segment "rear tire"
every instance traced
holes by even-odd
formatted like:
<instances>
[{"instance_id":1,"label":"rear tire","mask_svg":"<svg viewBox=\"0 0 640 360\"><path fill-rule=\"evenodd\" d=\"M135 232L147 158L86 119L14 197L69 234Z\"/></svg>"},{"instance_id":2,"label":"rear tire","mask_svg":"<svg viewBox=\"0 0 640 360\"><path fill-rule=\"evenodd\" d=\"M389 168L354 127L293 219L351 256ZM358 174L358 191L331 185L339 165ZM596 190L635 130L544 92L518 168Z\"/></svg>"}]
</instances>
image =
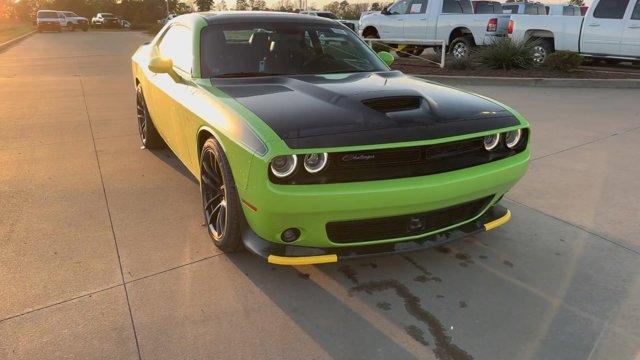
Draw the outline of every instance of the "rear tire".
<instances>
[{"instance_id":1,"label":"rear tire","mask_svg":"<svg viewBox=\"0 0 640 360\"><path fill-rule=\"evenodd\" d=\"M200 184L203 203L203 209L205 225L210 236L216 246L224 252L233 252L242 248L241 232L243 215L236 187L227 158L218 142L213 137L206 140L201 151L200 162Z\"/></svg>"},{"instance_id":2,"label":"rear tire","mask_svg":"<svg viewBox=\"0 0 640 360\"><path fill-rule=\"evenodd\" d=\"M387 49L382 45L380 43L372 42L371 45L372 51L373 49L376 53L382 51L386 51ZM370 33L365 36L365 39L378 39L380 38L377 33Z\"/></svg>"},{"instance_id":3,"label":"rear tire","mask_svg":"<svg viewBox=\"0 0 640 360\"><path fill-rule=\"evenodd\" d=\"M154 125L152 120L149 114L142 88L139 83L136 87L136 94L137 116L139 133L143 146L148 149L155 149L164 147L165 144Z\"/></svg>"},{"instance_id":4,"label":"rear tire","mask_svg":"<svg viewBox=\"0 0 640 360\"><path fill-rule=\"evenodd\" d=\"M469 57L471 53L471 50L473 46L471 39L465 36L463 37L459 37L453 40L450 45L449 49L455 60L460 60L465 59Z\"/></svg>"},{"instance_id":5,"label":"rear tire","mask_svg":"<svg viewBox=\"0 0 640 360\"><path fill-rule=\"evenodd\" d=\"M534 47L533 62L535 66L540 66L544 65L549 55L554 51L553 46L550 40L546 39L540 39L539 44Z\"/></svg>"}]
</instances>

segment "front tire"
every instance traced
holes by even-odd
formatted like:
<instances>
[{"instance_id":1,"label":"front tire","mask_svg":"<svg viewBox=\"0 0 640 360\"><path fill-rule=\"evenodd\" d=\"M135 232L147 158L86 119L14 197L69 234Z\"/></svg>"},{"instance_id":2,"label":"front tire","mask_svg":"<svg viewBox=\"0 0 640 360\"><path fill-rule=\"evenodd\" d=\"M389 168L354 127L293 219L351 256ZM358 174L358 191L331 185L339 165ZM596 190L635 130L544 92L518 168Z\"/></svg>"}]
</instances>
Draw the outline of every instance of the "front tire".
<instances>
[{"instance_id":1,"label":"front tire","mask_svg":"<svg viewBox=\"0 0 640 360\"><path fill-rule=\"evenodd\" d=\"M164 147L164 142L157 131L149 114L141 84L136 85L136 94L137 116L139 133L141 141L145 148L152 149L160 148Z\"/></svg>"},{"instance_id":2,"label":"front tire","mask_svg":"<svg viewBox=\"0 0 640 360\"><path fill-rule=\"evenodd\" d=\"M204 220L209 234L215 245L224 252L233 252L238 250L242 247L241 234L242 212L236 187L227 158L217 141L213 138L209 138L203 145L200 158L200 183L203 205Z\"/></svg>"}]
</instances>

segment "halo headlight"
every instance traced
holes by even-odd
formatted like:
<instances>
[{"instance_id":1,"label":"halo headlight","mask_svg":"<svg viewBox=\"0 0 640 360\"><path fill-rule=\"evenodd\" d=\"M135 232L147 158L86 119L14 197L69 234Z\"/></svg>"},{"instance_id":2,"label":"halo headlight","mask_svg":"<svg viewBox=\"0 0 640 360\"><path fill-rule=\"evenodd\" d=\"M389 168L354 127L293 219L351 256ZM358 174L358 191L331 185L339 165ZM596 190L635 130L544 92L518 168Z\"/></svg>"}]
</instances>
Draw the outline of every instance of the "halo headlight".
<instances>
[{"instance_id":1,"label":"halo headlight","mask_svg":"<svg viewBox=\"0 0 640 360\"><path fill-rule=\"evenodd\" d=\"M276 156L271 162L270 167L271 171L276 177L280 178L284 178L290 176L295 170L297 166L297 155L282 155L280 156Z\"/></svg>"},{"instance_id":2,"label":"halo headlight","mask_svg":"<svg viewBox=\"0 0 640 360\"><path fill-rule=\"evenodd\" d=\"M494 150L498 145L500 141L500 134L491 134L493 135L489 135L485 136L483 141L485 149L489 151Z\"/></svg>"},{"instance_id":3,"label":"halo headlight","mask_svg":"<svg viewBox=\"0 0 640 360\"><path fill-rule=\"evenodd\" d=\"M522 138L522 132L521 128L516 130L507 132L505 135L505 142L506 146L510 149L517 147L520 142Z\"/></svg>"},{"instance_id":4,"label":"halo headlight","mask_svg":"<svg viewBox=\"0 0 640 360\"><path fill-rule=\"evenodd\" d=\"M327 163L328 157L327 153L315 153L311 154L304 155L303 165L307 172L312 173L317 173L321 171L326 167Z\"/></svg>"}]
</instances>

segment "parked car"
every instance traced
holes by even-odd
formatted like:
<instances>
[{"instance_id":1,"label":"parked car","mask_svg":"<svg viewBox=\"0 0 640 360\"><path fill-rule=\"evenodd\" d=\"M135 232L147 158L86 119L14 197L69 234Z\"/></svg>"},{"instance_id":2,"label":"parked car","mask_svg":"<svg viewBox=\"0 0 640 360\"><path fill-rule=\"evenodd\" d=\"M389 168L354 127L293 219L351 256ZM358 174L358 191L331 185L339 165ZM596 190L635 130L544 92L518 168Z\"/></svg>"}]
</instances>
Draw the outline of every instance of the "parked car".
<instances>
[{"instance_id":1,"label":"parked car","mask_svg":"<svg viewBox=\"0 0 640 360\"><path fill-rule=\"evenodd\" d=\"M468 56L473 46L491 43L498 36L506 36L509 15L500 14L474 14L471 0L400 0L379 13L363 16L360 22L360 32L363 37L368 38L388 39L391 44L398 43L403 45L404 41L414 46L406 51L415 54L419 54L427 47L433 47L438 51L439 45L420 45L418 41L422 40L443 40L454 57L458 59ZM411 44L411 39L418 42Z\"/></svg>"},{"instance_id":2,"label":"parked car","mask_svg":"<svg viewBox=\"0 0 640 360\"><path fill-rule=\"evenodd\" d=\"M478 1L472 1L473 8L475 14L503 14L502 2L495 1L491 1L482 0Z\"/></svg>"},{"instance_id":3,"label":"parked car","mask_svg":"<svg viewBox=\"0 0 640 360\"><path fill-rule=\"evenodd\" d=\"M151 42L140 47L132 57L133 82L136 88L138 129L144 148L168 146L200 183L205 227L218 249L231 252L243 246L272 264L291 265L326 263L357 256L418 250L495 228L508 221L511 213L497 202L525 174L530 156L528 124L520 114L496 101L445 86L410 77L387 67L394 60L390 53L375 53L354 34L328 19L291 14L262 12L210 12L183 15L170 21Z\"/></svg>"},{"instance_id":4,"label":"parked car","mask_svg":"<svg viewBox=\"0 0 640 360\"><path fill-rule=\"evenodd\" d=\"M640 0L595 0L589 9L585 17L575 16L554 16L542 18L512 14L509 27L509 36L518 39L536 39L541 42L536 48L535 61L540 64L544 62L550 52L560 50L578 52L585 56L606 59L613 63L625 60L640 61Z\"/></svg>"},{"instance_id":5,"label":"parked car","mask_svg":"<svg viewBox=\"0 0 640 360\"><path fill-rule=\"evenodd\" d=\"M80 16L72 12L66 11L58 11L59 19L60 17L61 26L69 30L73 31L76 29L80 29L84 31L87 31L89 27L89 23L88 19Z\"/></svg>"},{"instance_id":6,"label":"parked car","mask_svg":"<svg viewBox=\"0 0 640 360\"><path fill-rule=\"evenodd\" d=\"M523 3L504 3L502 7L503 7L503 13L508 14L515 14L538 15L548 15L544 4L540 3L528 2Z\"/></svg>"},{"instance_id":7,"label":"parked car","mask_svg":"<svg viewBox=\"0 0 640 360\"><path fill-rule=\"evenodd\" d=\"M358 22L350 20L343 20L333 13L329 11L300 11L299 13L304 15L308 15L321 17L331 19L339 22L343 24L352 30L352 31L357 32L357 26Z\"/></svg>"},{"instance_id":8,"label":"parked car","mask_svg":"<svg viewBox=\"0 0 640 360\"><path fill-rule=\"evenodd\" d=\"M61 32L62 29L61 20L59 16L58 11L50 10L38 10L36 16L36 23L38 32L47 31L52 31Z\"/></svg>"},{"instance_id":9,"label":"parked car","mask_svg":"<svg viewBox=\"0 0 640 360\"><path fill-rule=\"evenodd\" d=\"M545 5L547 15L558 16L582 16L581 10L579 6L572 5L553 4L549 5Z\"/></svg>"},{"instance_id":10,"label":"parked car","mask_svg":"<svg viewBox=\"0 0 640 360\"><path fill-rule=\"evenodd\" d=\"M98 27L111 28L116 28L121 27L118 18L114 14L108 13L98 13L92 20L92 26Z\"/></svg>"}]
</instances>

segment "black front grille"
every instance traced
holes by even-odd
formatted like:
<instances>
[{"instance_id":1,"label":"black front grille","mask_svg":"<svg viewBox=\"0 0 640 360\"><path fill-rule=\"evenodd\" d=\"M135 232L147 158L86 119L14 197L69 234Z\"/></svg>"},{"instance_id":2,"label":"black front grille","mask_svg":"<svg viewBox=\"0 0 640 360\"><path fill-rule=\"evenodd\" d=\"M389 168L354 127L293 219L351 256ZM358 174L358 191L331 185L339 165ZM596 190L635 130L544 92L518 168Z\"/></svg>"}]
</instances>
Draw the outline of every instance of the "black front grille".
<instances>
[{"instance_id":1,"label":"black front grille","mask_svg":"<svg viewBox=\"0 0 640 360\"><path fill-rule=\"evenodd\" d=\"M454 225L470 219L478 215L492 200L493 196L487 197L456 205L445 208L422 213L382 218L349 221L331 222L326 224L327 237L334 243L354 243L399 238L413 236L428 233Z\"/></svg>"},{"instance_id":2,"label":"black front grille","mask_svg":"<svg viewBox=\"0 0 640 360\"><path fill-rule=\"evenodd\" d=\"M393 179L421 176L443 173L485 164L517 154L526 148L528 133L525 128L521 144L515 149L509 149L501 143L495 151L485 151L483 144L483 137L440 144L411 147L335 153L329 153L328 166L322 171L315 174L310 174L301 169L288 178L282 179L276 177L269 172L270 181L280 184L316 184L339 183Z\"/></svg>"}]
</instances>

